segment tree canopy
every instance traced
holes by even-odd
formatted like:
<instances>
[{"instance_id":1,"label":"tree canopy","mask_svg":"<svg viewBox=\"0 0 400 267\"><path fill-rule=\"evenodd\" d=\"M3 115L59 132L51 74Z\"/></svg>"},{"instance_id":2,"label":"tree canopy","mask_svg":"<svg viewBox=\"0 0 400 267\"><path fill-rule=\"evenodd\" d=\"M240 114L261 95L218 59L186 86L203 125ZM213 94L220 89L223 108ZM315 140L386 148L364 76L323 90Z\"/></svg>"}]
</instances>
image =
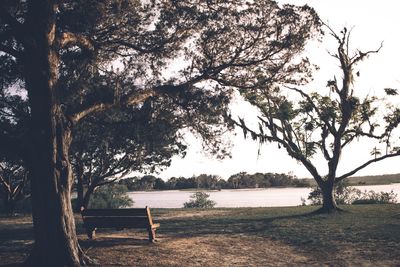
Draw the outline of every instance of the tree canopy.
<instances>
[{"instance_id":1,"label":"tree canopy","mask_svg":"<svg viewBox=\"0 0 400 267\"><path fill-rule=\"evenodd\" d=\"M248 89L255 88L260 84L280 80L289 81L295 78L297 71L306 70L307 60L297 64L288 64L303 49L305 44L318 30L320 24L314 11L307 6L299 7L287 5L280 7L273 1L215 1L197 0L193 1L85 0L69 0L65 1L47 0L9 1L0 2L0 64L1 76L0 91L14 98L17 90L21 90L21 101L27 100L28 116L22 142L17 142L2 131L0 139L11 147L21 147L31 182L35 241L28 263L32 265L75 266L91 262L78 245L70 201L73 178L69 151L74 135L74 128L97 114L130 107L134 110L144 108L155 98L171 107L174 116L187 118L188 125L206 139L205 145L213 152L224 151L219 149L219 140L214 138L229 128L223 115L227 110L232 88ZM6 107L2 112L10 112Z\"/></svg>"}]
</instances>

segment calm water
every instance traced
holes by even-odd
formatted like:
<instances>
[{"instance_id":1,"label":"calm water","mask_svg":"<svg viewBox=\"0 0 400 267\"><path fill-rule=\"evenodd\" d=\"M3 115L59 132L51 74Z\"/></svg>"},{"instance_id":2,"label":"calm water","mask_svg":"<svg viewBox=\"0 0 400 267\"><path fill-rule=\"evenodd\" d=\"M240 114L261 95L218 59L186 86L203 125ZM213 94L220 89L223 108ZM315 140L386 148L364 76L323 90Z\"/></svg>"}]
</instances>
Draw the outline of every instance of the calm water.
<instances>
[{"instance_id":1,"label":"calm water","mask_svg":"<svg viewBox=\"0 0 400 267\"><path fill-rule=\"evenodd\" d=\"M213 191L209 191L206 193L210 194L210 199L214 200L217 204L216 207L267 207L290 206L296 206L301 204L301 198L307 199L308 194L313 189L307 188L269 188L267 189L244 189ZM182 208L184 202L186 202L190 199L190 195L196 191L189 191L170 190L166 191L161 191L143 192L145 191L130 192L129 195L135 202L133 207L141 207L148 206L152 208ZM373 190L377 192L389 192L392 190L396 193L398 202L400 202L400 183L395 184L366 186L354 186L362 191L367 190Z\"/></svg>"}]
</instances>

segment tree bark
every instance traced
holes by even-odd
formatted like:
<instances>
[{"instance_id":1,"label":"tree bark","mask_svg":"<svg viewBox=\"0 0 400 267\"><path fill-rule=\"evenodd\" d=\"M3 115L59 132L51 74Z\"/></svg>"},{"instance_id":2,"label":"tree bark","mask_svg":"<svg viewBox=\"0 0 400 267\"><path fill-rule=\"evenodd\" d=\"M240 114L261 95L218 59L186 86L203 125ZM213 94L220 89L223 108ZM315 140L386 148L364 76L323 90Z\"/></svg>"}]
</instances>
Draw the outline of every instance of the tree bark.
<instances>
[{"instance_id":1,"label":"tree bark","mask_svg":"<svg viewBox=\"0 0 400 267\"><path fill-rule=\"evenodd\" d=\"M89 259L85 256L78 243L71 203L71 190L73 182L72 168L69 159L69 148L72 140L71 133L71 124L66 118L57 99L56 90L58 78L59 60L56 37L56 4L52 1L38 0L28 2L27 30L25 44L25 67L24 72L27 91L31 109L31 137L27 163L31 182L32 210L35 243L29 257L25 263L29 266L77 266L88 263Z\"/></svg>"},{"instance_id":2,"label":"tree bark","mask_svg":"<svg viewBox=\"0 0 400 267\"><path fill-rule=\"evenodd\" d=\"M323 201L321 209L318 211L321 213L331 213L335 212L340 211L340 210L337 205L336 202L334 195L334 184L329 182L326 182L321 188Z\"/></svg>"},{"instance_id":3,"label":"tree bark","mask_svg":"<svg viewBox=\"0 0 400 267\"><path fill-rule=\"evenodd\" d=\"M93 194L95 188L91 183L88 187L88 188L85 194L83 199L82 206L86 209L88 207L91 197Z\"/></svg>"}]
</instances>

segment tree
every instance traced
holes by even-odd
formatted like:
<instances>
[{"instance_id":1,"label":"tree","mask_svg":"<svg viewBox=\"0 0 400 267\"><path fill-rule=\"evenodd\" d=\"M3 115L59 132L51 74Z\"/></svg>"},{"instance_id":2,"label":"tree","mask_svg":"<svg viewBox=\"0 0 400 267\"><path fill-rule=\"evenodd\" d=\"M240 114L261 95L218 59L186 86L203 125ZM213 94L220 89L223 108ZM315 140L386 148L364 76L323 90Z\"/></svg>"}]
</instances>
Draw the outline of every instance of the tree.
<instances>
[{"instance_id":1,"label":"tree","mask_svg":"<svg viewBox=\"0 0 400 267\"><path fill-rule=\"evenodd\" d=\"M154 189L158 190L162 190L166 189L166 184L163 179L160 178L156 178L154 186Z\"/></svg>"},{"instance_id":2,"label":"tree","mask_svg":"<svg viewBox=\"0 0 400 267\"><path fill-rule=\"evenodd\" d=\"M169 164L173 155L183 155L186 148L180 130L187 125L184 116L174 116L173 112L177 109L172 105L167 105L155 99L147 102L139 108L121 108L110 113L89 117L76 127L74 140L71 147L71 160L76 178L77 200L76 210L87 207L92 194L96 188L113 182L132 171L153 172ZM150 188L141 186L145 191Z\"/></svg>"},{"instance_id":3,"label":"tree","mask_svg":"<svg viewBox=\"0 0 400 267\"><path fill-rule=\"evenodd\" d=\"M175 112L191 118L191 128L204 137L204 144L211 152L225 154L226 150L220 149L220 140L213 138L226 130L222 114L226 111L231 89L246 80L245 86L251 88L254 70L263 70L274 76L287 71L275 67L285 58L280 55L297 54L318 24L314 11L307 7L278 6L275 2L265 0L252 3L245 1L230 2L220 1L213 2L202 0L193 1L85 0L70 0L66 1L48 0L9 1L0 2L0 47L1 53L0 69L6 78L0 89L12 91L18 85L27 96L29 124L23 140L24 160L28 170L31 185L35 244L26 264L34 266L75 266L87 264L91 261L80 248L77 240L71 204L71 189L74 181L69 151L73 138L73 128L90 116L116 108L129 106L138 108L151 98L164 99L179 108ZM185 59L187 63L176 73L164 74L175 57ZM2 143L6 143L2 133Z\"/></svg>"},{"instance_id":4,"label":"tree","mask_svg":"<svg viewBox=\"0 0 400 267\"><path fill-rule=\"evenodd\" d=\"M2 196L4 205L4 211L9 214L14 214L17 202L23 200L30 195L24 191L27 191L26 185L27 183L27 174L25 168L20 164L8 161L2 161L0 164L0 183L1 187L0 192L0 196Z\"/></svg>"},{"instance_id":5,"label":"tree","mask_svg":"<svg viewBox=\"0 0 400 267\"><path fill-rule=\"evenodd\" d=\"M17 202L23 200L29 196L29 191L26 186L27 182L27 171L22 158L24 157L22 149L23 146L22 137L26 129L26 113L27 107L25 103L21 103L21 97L11 95L6 91L0 91L0 126L2 139L0 137L0 195L2 195L5 211L10 214L14 213ZM0 83L7 84L9 77L7 75L2 75Z\"/></svg>"},{"instance_id":6,"label":"tree","mask_svg":"<svg viewBox=\"0 0 400 267\"><path fill-rule=\"evenodd\" d=\"M349 50L349 42L350 32L345 27L339 36L328 27L338 44L337 52L331 55L340 63L340 69L342 74L341 85L335 78L327 83L328 90L316 92L308 92L293 86L281 86L269 84L260 84L259 88L243 94L252 104L259 108L261 115L259 119L259 130L250 129L241 118L236 124L242 128L244 132L260 142L276 142L285 149L289 155L304 165L316 181L322 193L323 198L321 212L332 212L338 210L334 195L334 188L339 182L375 162L400 155L400 150L397 148L391 149L391 142L394 130L400 122L400 108L386 108L387 102L383 104L375 97L368 95L364 97L357 95L354 86L357 65L371 54L378 53L380 49L363 52L358 50L353 53ZM361 138L378 141L384 144L386 153L382 154L375 146L371 154L373 158L341 175L336 174L342 152L354 141ZM318 151L322 154L327 164L328 173L324 177L312 160ZM290 99L286 97L288 91L297 94L297 99Z\"/></svg>"},{"instance_id":7,"label":"tree","mask_svg":"<svg viewBox=\"0 0 400 267\"><path fill-rule=\"evenodd\" d=\"M201 174L196 177L195 178L196 184L196 188L215 189L217 188L218 183L222 178L216 175Z\"/></svg>"},{"instance_id":8,"label":"tree","mask_svg":"<svg viewBox=\"0 0 400 267\"><path fill-rule=\"evenodd\" d=\"M231 188L236 189L243 188L243 181L245 181L249 175L249 174L245 172L241 172L236 174L231 175L228 179L228 183L230 184Z\"/></svg>"},{"instance_id":9,"label":"tree","mask_svg":"<svg viewBox=\"0 0 400 267\"><path fill-rule=\"evenodd\" d=\"M191 200L187 202L184 203L184 208L214 208L214 207L216 204L216 202L212 200L209 199L210 195L204 192L195 192L190 196Z\"/></svg>"},{"instance_id":10,"label":"tree","mask_svg":"<svg viewBox=\"0 0 400 267\"><path fill-rule=\"evenodd\" d=\"M90 202L89 205L90 208L101 209L114 209L132 207L133 203L132 199L127 194L127 189L125 185L119 184L107 184L107 185L100 187L94 192L93 197Z\"/></svg>"}]
</instances>

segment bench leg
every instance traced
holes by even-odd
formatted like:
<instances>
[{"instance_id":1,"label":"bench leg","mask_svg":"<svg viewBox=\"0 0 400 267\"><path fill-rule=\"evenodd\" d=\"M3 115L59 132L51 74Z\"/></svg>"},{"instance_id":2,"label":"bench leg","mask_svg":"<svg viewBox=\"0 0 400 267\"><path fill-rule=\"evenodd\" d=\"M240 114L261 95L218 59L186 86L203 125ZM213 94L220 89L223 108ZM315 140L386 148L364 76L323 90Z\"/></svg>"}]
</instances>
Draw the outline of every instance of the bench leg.
<instances>
[{"instance_id":1,"label":"bench leg","mask_svg":"<svg viewBox=\"0 0 400 267\"><path fill-rule=\"evenodd\" d=\"M96 228L92 229L86 229L87 234L89 239L95 239L95 232Z\"/></svg>"},{"instance_id":2,"label":"bench leg","mask_svg":"<svg viewBox=\"0 0 400 267\"><path fill-rule=\"evenodd\" d=\"M155 241L155 229L149 228L148 230L149 238L149 242L150 242L154 243Z\"/></svg>"}]
</instances>

